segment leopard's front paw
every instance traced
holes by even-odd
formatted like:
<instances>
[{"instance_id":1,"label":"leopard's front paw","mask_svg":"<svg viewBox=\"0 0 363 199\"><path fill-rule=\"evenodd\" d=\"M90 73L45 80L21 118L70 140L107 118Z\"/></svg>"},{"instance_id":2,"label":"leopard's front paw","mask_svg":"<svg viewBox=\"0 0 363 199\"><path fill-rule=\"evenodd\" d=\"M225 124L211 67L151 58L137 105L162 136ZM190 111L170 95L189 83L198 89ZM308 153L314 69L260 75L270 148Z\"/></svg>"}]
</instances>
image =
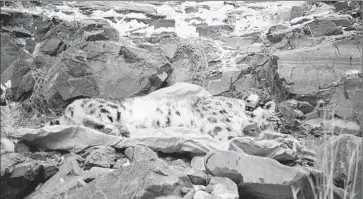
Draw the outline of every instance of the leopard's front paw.
<instances>
[{"instance_id":1,"label":"leopard's front paw","mask_svg":"<svg viewBox=\"0 0 363 199\"><path fill-rule=\"evenodd\" d=\"M129 138L130 136L130 132L128 131L122 131L121 134L122 138L123 137Z\"/></svg>"},{"instance_id":2,"label":"leopard's front paw","mask_svg":"<svg viewBox=\"0 0 363 199\"><path fill-rule=\"evenodd\" d=\"M118 128L114 127L116 126L110 126L112 125L108 126L108 125L104 127L103 132L110 135L120 136L121 134L121 133Z\"/></svg>"}]
</instances>

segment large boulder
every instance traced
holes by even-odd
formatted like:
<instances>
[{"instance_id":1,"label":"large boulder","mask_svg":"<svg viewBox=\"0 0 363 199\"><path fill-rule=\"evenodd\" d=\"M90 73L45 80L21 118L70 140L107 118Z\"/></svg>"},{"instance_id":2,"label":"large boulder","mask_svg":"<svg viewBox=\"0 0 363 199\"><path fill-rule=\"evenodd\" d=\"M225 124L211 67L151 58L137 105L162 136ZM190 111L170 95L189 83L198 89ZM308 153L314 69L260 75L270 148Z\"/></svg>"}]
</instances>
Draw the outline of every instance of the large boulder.
<instances>
[{"instance_id":1,"label":"large boulder","mask_svg":"<svg viewBox=\"0 0 363 199\"><path fill-rule=\"evenodd\" d=\"M155 198L161 196L175 195L176 196L182 196L182 189L187 188L192 189L192 185L187 176L176 170L168 167L165 162L158 160L156 161L137 161L128 166L122 167L115 171L102 176L94 180L82 189L77 190L70 194L70 198L76 198L80 199L85 198L93 198L106 197L110 199L115 198L136 198L140 199Z\"/></svg>"},{"instance_id":2,"label":"large boulder","mask_svg":"<svg viewBox=\"0 0 363 199\"><path fill-rule=\"evenodd\" d=\"M274 160L263 157L251 156L246 154L229 151L222 151L218 152L213 152L206 156L205 165L207 172L214 176L231 178L230 179L238 185L240 198L254 198L269 199L294 198L294 194L290 186L294 186L299 192L302 195L306 198L314 198L314 191L310 186L308 178L310 174L309 172L301 168L284 166ZM277 193L276 190L280 190Z\"/></svg>"},{"instance_id":3,"label":"large boulder","mask_svg":"<svg viewBox=\"0 0 363 199\"><path fill-rule=\"evenodd\" d=\"M83 48L79 44L86 41L111 40L118 41L119 37L118 32L105 20L84 20L81 22L74 21L70 22L56 17L51 18L44 16L15 11L8 9L1 23L6 26L4 29L13 33L13 36L1 33L1 52L2 56L1 63L1 77L2 81L12 80L12 92L16 100L24 100L32 94L35 83L39 83L44 79L47 85L38 84L41 92L36 94L39 100L42 101L43 96L53 108L58 108L64 106L64 101L81 96L85 97L96 96L99 94L98 86L94 76L89 73L76 72L81 65L81 70L87 70L88 64L84 59L77 60L80 56L72 50L59 58L60 53L70 47L74 49ZM29 38L23 39L24 35ZM80 74L73 74L75 72Z\"/></svg>"},{"instance_id":4,"label":"large boulder","mask_svg":"<svg viewBox=\"0 0 363 199\"><path fill-rule=\"evenodd\" d=\"M148 49L141 48L126 43L120 45L111 41L96 41L92 42L86 42L70 48L64 53L60 60L50 69L49 78L50 80L44 88L43 93L50 106L55 107L64 104L66 101L76 97L86 97L101 96L105 98L114 98L119 99L149 92L160 87L168 75L169 71L169 62L162 51L156 48Z\"/></svg>"},{"instance_id":5,"label":"large boulder","mask_svg":"<svg viewBox=\"0 0 363 199\"><path fill-rule=\"evenodd\" d=\"M2 12L6 12L6 16L1 20L3 26L7 26L12 27L28 29L32 26L34 18L32 14L30 13L25 12L21 12L21 11L9 8L1 8Z\"/></svg>"},{"instance_id":6,"label":"large boulder","mask_svg":"<svg viewBox=\"0 0 363 199\"><path fill-rule=\"evenodd\" d=\"M64 156L64 160L62 166L60 167L58 172L54 175L35 191L26 197L32 199L60 198L61 197L68 194L70 191L78 188L80 184L85 183L82 179L88 177L78 164L76 155L68 155Z\"/></svg>"},{"instance_id":7,"label":"large boulder","mask_svg":"<svg viewBox=\"0 0 363 199\"><path fill-rule=\"evenodd\" d=\"M342 135L331 137L326 143L326 144L319 149L318 167L332 180L334 185L338 187L342 188L348 192L352 199L359 199L363 197L362 190L362 138L351 135Z\"/></svg>"},{"instance_id":8,"label":"large boulder","mask_svg":"<svg viewBox=\"0 0 363 199\"><path fill-rule=\"evenodd\" d=\"M54 108L60 108L65 105L65 101L79 96L88 97L97 96L99 93L98 86L93 76L93 72L87 62L76 57L76 55L64 54L56 64L52 66L48 74L49 80L42 89L42 93L45 98L50 106Z\"/></svg>"},{"instance_id":9,"label":"large boulder","mask_svg":"<svg viewBox=\"0 0 363 199\"><path fill-rule=\"evenodd\" d=\"M286 50L297 49L304 48L313 47L322 43L325 39L323 36L319 37L312 37L305 33L302 29L296 28L289 28L287 29L286 29L274 31L270 34L267 35L267 39L269 40L271 48L271 52ZM311 19L307 18L301 18L301 20L296 22L290 22L293 23L302 23Z\"/></svg>"},{"instance_id":10,"label":"large boulder","mask_svg":"<svg viewBox=\"0 0 363 199\"><path fill-rule=\"evenodd\" d=\"M1 69L1 84L4 84L8 79L4 79L6 78L2 76L5 72L14 61L18 59L19 56L21 51L22 51L20 46L15 42L17 41L8 34L2 33L0 34L1 42Z\"/></svg>"},{"instance_id":11,"label":"large boulder","mask_svg":"<svg viewBox=\"0 0 363 199\"><path fill-rule=\"evenodd\" d=\"M304 31L309 34L313 36L313 37L326 36L338 35L343 34L343 32L342 28L336 25L337 24L329 20L319 20L317 19L305 25L305 27Z\"/></svg>"},{"instance_id":12,"label":"large boulder","mask_svg":"<svg viewBox=\"0 0 363 199\"><path fill-rule=\"evenodd\" d=\"M334 42L333 44L327 44L305 49L299 49L288 51L280 52L275 55L279 57L278 62L278 73L280 77L284 79L286 83L285 86L290 93L300 95L314 92L320 89L328 88L330 86L348 70L361 70L361 64L362 60L360 52L361 45L357 43L361 38L361 36L357 36Z\"/></svg>"},{"instance_id":13,"label":"large boulder","mask_svg":"<svg viewBox=\"0 0 363 199\"><path fill-rule=\"evenodd\" d=\"M1 190L0 198L23 198L29 194L41 183L43 183L56 173L58 170L56 162L45 161L32 159L18 153L8 153L1 156L1 175L0 186Z\"/></svg>"},{"instance_id":14,"label":"large boulder","mask_svg":"<svg viewBox=\"0 0 363 199\"><path fill-rule=\"evenodd\" d=\"M35 83L33 78L29 72L33 65L33 59L32 55L27 52L20 47L14 38L6 34L1 34L1 84L3 84L9 80L11 80L11 90L14 95L15 100L19 100L26 96L32 89L32 85Z\"/></svg>"},{"instance_id":15,"label":"large boulder","mask_svg":"<svg viewBox=\"0 0 363 199\"><path fill-rule=\"evenodd\" d=\"M215 95L220 94L228 92L227 91L239 94L246 92L252 89L258 89L267 94L275 96L277 101L281 101L285 99L285 92L284 88L282 88L277 71L277 63L278 57L266 55L262 53L253 53L249 54L246 54L239 56L235 59L235 68L228 68L218 77L210 81L207 89L211 94Z\"/></svg>"},{"instance_id":16,"label":"large boulder","mask_svg":"<svg viewBox=\"0 0 363 199\"><path fill-rule=\"evenodd\" d=\"M360 52L361 44L357 41L361 40L361 36L353 36L342 40L337 41L332 44L326 44L302 50L301 49L277 53L279 57L278 63L279 67L278 70L279 76L283 78L284 86L288 92L295 96L296 100L309 102L313 106L317 105L319 100L324 100L329 108L334 109L336 116L348 121L357 122L362 126L363 120L362 114L363 106L360 100L363 94L362 91L361 64L362 60ZM323 118L323 113L319 115Z\"/></svg>"}]
</instances>

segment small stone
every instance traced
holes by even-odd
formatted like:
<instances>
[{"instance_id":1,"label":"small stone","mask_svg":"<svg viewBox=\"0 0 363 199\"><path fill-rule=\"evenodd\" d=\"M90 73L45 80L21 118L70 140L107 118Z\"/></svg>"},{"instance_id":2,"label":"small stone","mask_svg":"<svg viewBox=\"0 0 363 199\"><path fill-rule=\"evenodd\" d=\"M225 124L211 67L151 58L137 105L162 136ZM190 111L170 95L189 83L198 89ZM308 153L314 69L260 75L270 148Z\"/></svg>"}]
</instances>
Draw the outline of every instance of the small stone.
<instances>
[{"instance_id":1,"label":"small stone","mask_svg":"<svg viewBox=\"0 0 363 199\"><path fill-rule=\"evenodd\" d=\"M93 167L88 171L86 172L83 178L85 182L89 182L101 176L111 172L115 170L115 169L104 168L98 167Z\"/></svg>"},{"instance_id":2,"label":"small stone","mask_svg":"<svg viewBox=\"0 0 363 199\"><path fill-rule=\"evenodd\" d=\"M22 142L19 142L15 144L15 153L25 153L30 152L30 148Z\"/></svg>"},{"instance_id":3,"label":"small stone","mask_svg":"<svg viewBox=\"0 0 363 199\"><path fill-rule=\"evenodd\" d=\"M289 100L287 101L281 102L278 106L280 113L286 118L290 120L294 118L302 118L304 117L304 113L296 108L298 108L298 101L294 100Z\"/></svg>"},{"instance_id":4,"label":"small stone","mask_svg":"<svg viewBox=\"0 0 363 199\"><path fill-rule=\"evenodd\" d=\"M166 56L170 59L172 59L177 51L178 47L177 43L175 42L177 41L160 41L159 45L161 49L165 52Z\"/></svg>"},{"instance_id":5,"label":"small stone","mask_svg":"<svg viewBox=\"0 0 363 199\"><path fill-rule=\"evenodd\" d=\"M214 196L221 199L238 199L239 197L238 190L237 186L231 179L223 177L213 177L207 187L207 191L211 193Z\"/></svg>"},{"instance_id":6,"label":"small stone","mask_svg":"<svg viewBox=\"0 0 363 199\"><path fill-rule=\"evenodd\" d=\"M159 72L158 74L152 75L149 79L150 83L151 81L152 86L156 88L160 88L162 85L166 80L168 76L169 75L165 72Z\"/></svg>"},{"instance_id":7,"label":"small stone","mask_svg":"<svg viewBox=\"0 0 363 199\"><path fill-rule=\"evenodd\" d=\"M305 17L298 17L291 20L290 23L291 25L295 25L303 23L309 21L313 19L312 17L307 16Z\"/></svg>"},{"instance_id":8,"label":"small stone","mask_svg":"<svg viewBox=\"0 0 363 199\"><path fill-rule=\"evenodd\" d=\"M282 41L287 33L289 32L287 26L278 24L278 25L271 26L268 31L266 35L268 40L273 43L278 43Z\"/></svg>"},{"instance_id":9,"label":"small stone","mask_svg":"<svg viewBox=\"0 0 363 199\"><path fill-rule=\"evenodd\" d=\"M14 153L16 149L15 146L16 148L16 146L11 139L5 138L7 137L2 137L1 140L1 155L5 154L6 153Z\"/></svg>"},{"instance_id":10,"label":"small stone","mask_svg":"<svg viewBox=\"0 0 363 199\"><path fill-rule=\"evenodd\" d=\"M57 37L55 36L51 37L51 38L44 41L44 45L42 47L42 51L46 54L53 56L55 56L62 51L65 50L65 46L66 47L63 41Z\"/></svg>"},{"instance_id":11,"label":"small stone","mask_svg":"<svg viewBox=\"0 0 363 199\"><path fill-rule=\"evenodd\" d=\"M205 9L210 10L210 6L206 5L202 5L201 8Z\"/></svg>"},{"instance_id":12,"label":"small stone","mask_svg":"<svg viewBox=\"0 0 363 199\"><path fill-rule=\"evenodd\" d=\"M334 2L335 11L346 10L344 9L349 9L349 7L348 2L343 1L339 1L335 3Z\"/></svg>"},{"instance_id":13,"label":"small stone","mask_svg":"<svg viewBox=\"0 0 363 199\"><path fill-rule=\"evenodd\" d=\"M214 39L218 39L231 33L234 31L234 27L230 25L216 25L206 26L202 25L204 26L198 26L197 28L197 32L198 32L200 36Z\"/></svg>"},{"instance_id":14,"label":"small stone","mask_svg":"<svg viewBox=\"0 0 363 199\"><path fill-rule=\"evenodd\" d=\"M204 157L198 156L194 157L193 157L190 164L191 164L190 166L194 169L202 170L203 171L205 170L204 161Z\"/></svg>"},{"instance_id":15,"label":"small stone","mask_svg":"<svg viewBox=\"0 0 363 199\"><path fill-rule=\"evenodd\" d=\"M166 28L175 27L175 20L173 19L159 19L155 21L154 21L149 25L154 26L155 29L162 28Z\"/></svg>"},{"instance_id":16,"label":"small stone","mask_svg":"<svg viewBox=\"0 0 363 199\"><path fill-rule=\"evenodd\" d=\"M195 190L191 190L190 192L183 196L183 199L194 199L194 196L196 192Z\"/></svg>"},{"instance_id":17,"label":"small stone","mask_svg":"<svg viewBox=\"0 0 363 199\"><path fill-rule=\"evenodd\" d=\"M105 31L103 30L98 30L94 31L86 33L86 41L96 41L109 40L111 39L106 36L108 35L105 35Z\"/></svg>"},{"instance_id":18,"label":"small stone","mask_svg":"<svg viewBox=\"0 0 363 199\"><path fill-rule=\"evenodd\" d=\"M204 172L200 170L192 169L186 169L186 174L189 178L191 181L193 185L202 185L206 186L209 182L211 177Z\"/></svg>"},{"instance_id":19,"label":"small stone","mask_svg":"<svg viewBox=\"0 0 363 199\"><path fill-rule=\"evenodd\" d=\"M175 159L177 160L172 160L170 163L172 166L182 168L186 168L188 167L188 163L185 163L187 162L181 159Z\"/></svg>"},{"instance_id":20,"label":"small stone","mask_svg":"<svg viewBox=\"0 0 363 199\"><path fill-rule=\"evenodd\" d=\"M304 101L299 101L298 106L297 108L305 114L310 113L314 110L315 107L308 102Z\"/></svg>"},{"instance_id":21,"label":"small stone","mask_svg":"<svg viewBox=\"0 0 363 199\"><path fill-rule=\"evenodd\" d=\"M74 15L74 11L70 10L62 10L63 13L67 15Z\"/></svg>"},{"instance_id":22,"label":"small stone","mask_svg":"<svg viewBox=\"0 0 363 199\"><path fill-rule=\"evenodd\" d=\"M116 156L115 152L116 153L114 148L106 146L105 146L98 149L93 150L90 154L91 155L87 156L85 163L85 167L88 168L95 166L106 168L112 168L115 164Z\"/></svg>"},{"instance_id":23,"label":"small stone","mask_svg":"<svg viewBox=\"0 0 363 199\"><path fill-rule=\"evenodd\" d=\"M124 152L124 154L130 161L133 160L134 150L134 148L132 147L128 147Z\"/></svg>"},{"instance_id":24,"label":"small stone","mask_svg":"<svg viewBox=\"0 0 363 199\"><path fill-rule=\"evenodd\" d=\"M133 155L132 162L139 161L150 160L150 161L159 159L156 153L148 147L141 145L136 145L133 150Z\"/></svg>"},{"instance_id":25,"label":"small stone","mask_svg":"<svg viewBox=\"0 0 363 199\"><path fill-rule=\"evenodd\" d=\"M193 199L217 199L216 197L204 191L199 190L197 191L196 192Z\"/></svg>"},{"instance_id":26,"label":"small stone","mask_svg":"<svg viewBox=\"0 0 363 199\"><path fill-rule=\"evenodd\" d=\"M192 7L187 7L184 9L185 13L189 14L187 13L194 13L198 12L198 8Z\"/></svg>"},{"instance_id":27,"label":"small stone","mask_svg":"<svg viewBox=\"0 0 363 199\"><path fill-rule=\"evenodd\" d=\"M15 34L16 37L30 37L32 36L31 32L22 28L16 27L12 29L14 34Z\"/></svg>"},{"instance_id":28,"label":"small stone","mask_svg":"<svg viewBox=\"0 0 363 199\"><path fill-rule=\"evenodd\" d=\"M253 137L258 137L260 135L261 131L258 125L256 124L258 123L253 123L251 124L250 124L244 127L243 131L244 135L245 135Z\"/></svg>"},{"instance_id":29,"label":"small stone","mask_svg":"<svg viewBox=\"0 0 363 199\"><path fill-rule=\"evenodd\" d=\"M130 161L126 158L121 158L117 160L114 167L117 169L121 167L130 165Z\"/></svg>"}]
</instances>

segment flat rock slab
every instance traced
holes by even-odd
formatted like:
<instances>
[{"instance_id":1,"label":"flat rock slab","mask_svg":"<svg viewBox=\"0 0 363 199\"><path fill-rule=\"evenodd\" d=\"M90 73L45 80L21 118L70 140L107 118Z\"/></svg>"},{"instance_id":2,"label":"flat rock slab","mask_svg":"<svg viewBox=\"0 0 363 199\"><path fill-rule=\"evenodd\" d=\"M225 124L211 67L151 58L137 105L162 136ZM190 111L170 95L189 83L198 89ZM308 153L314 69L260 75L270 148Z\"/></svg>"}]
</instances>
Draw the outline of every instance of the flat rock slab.
<instances>
[{"instance_id":1,"label":"flat rock slab","mask_svg":"<svg viewBox=\"0 0 363 199\"><path fill-rule=\"evenodd\" d=\"M279 57L278 62L278 72L281 78L285 78L289 92L295 94L305 94L316 91L323 88L328 88L333 82L342 77L346 70L362 70L362 65L361 50L362 46L358 42L362 37L357 36L353 39L349 38L329 44L322 45L306 49L302 49L280 52L275 55Z\"/></svg>"}]
</instances>

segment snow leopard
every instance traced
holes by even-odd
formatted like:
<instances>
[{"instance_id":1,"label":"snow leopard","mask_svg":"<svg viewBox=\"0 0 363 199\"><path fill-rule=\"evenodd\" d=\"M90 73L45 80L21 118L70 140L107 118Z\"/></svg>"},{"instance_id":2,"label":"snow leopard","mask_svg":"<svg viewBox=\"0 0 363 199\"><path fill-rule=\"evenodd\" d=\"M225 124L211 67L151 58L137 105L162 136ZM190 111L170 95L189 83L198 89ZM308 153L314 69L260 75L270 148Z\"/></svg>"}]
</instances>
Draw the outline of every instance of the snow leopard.
<instances>
[{"instance_id":1,"label":"snow leopard","mask_svg":"<svg viewBox=\"0 0 363 199\"><path fill-rule=\"evenodd\" d=\"M83 125L103 132L109 134L126 137L129 137L131 132L138 129L147 128L153 129L173 127L183 127L196 130L201 134L210 136L219 141L227 141L233 137L244 136L256 136L260 133L260 128L266 128L267 118L274 116L276 107L273 101L268 102L262 107L256 106L258 98L252 96L245 100L227 97L218 96L188 97L159 97L142 96L140 97L126 98L118 100L110 100L98 98L90 98L78 99L74 101L66 107L61 117L48 123L51 125ZM253 107L248 105L253 103Z\"/></svg>"}]
</instances>

